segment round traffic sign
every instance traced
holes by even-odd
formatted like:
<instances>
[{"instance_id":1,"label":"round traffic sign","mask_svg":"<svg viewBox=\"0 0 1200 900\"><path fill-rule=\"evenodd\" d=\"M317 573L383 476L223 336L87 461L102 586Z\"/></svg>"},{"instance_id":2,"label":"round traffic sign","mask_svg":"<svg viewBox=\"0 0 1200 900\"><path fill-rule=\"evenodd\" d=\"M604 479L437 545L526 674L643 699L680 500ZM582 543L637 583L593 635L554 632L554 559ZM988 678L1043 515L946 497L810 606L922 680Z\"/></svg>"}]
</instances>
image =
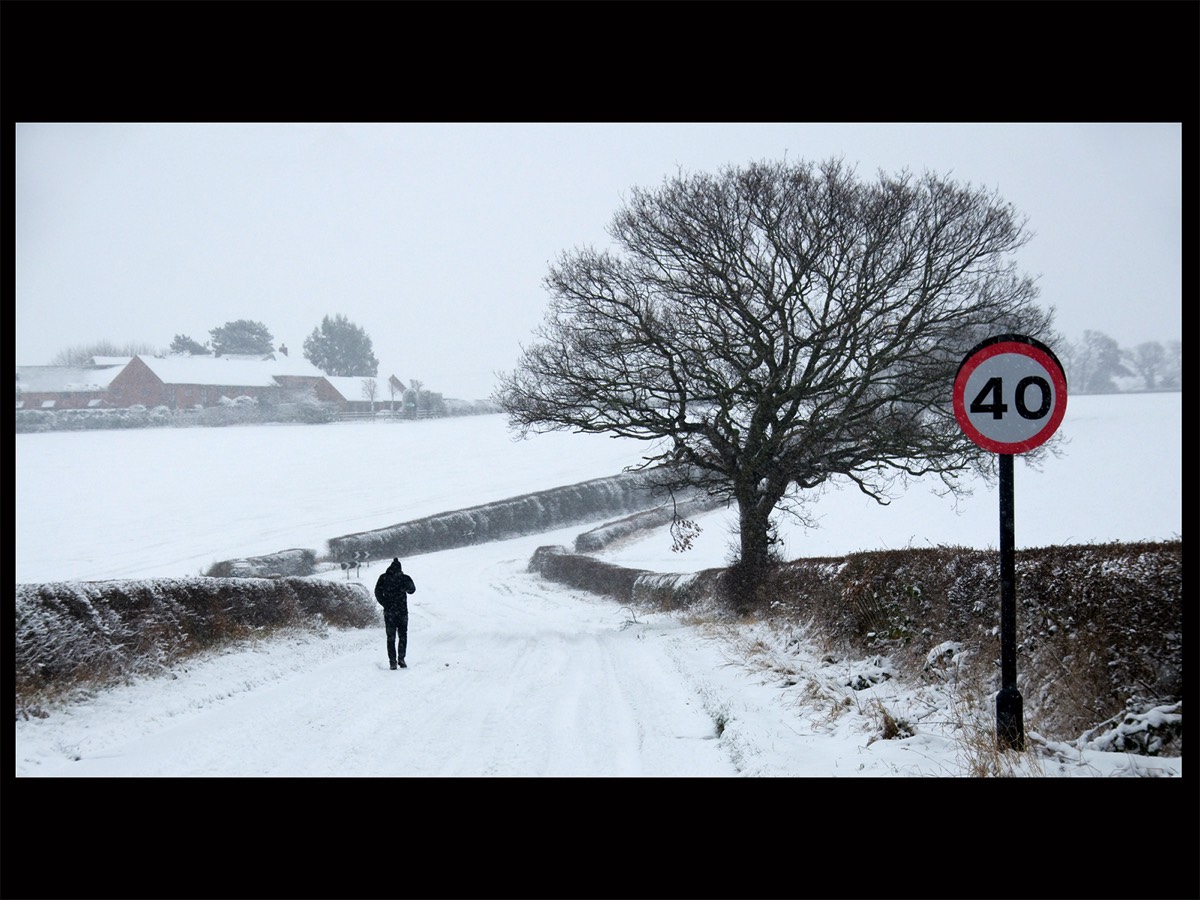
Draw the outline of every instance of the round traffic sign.
<instances>
[{"instance_id":1,"label":"round traffic sign","mask_svg":"<svg viewBox=\"0 0 1200 900\"><path fill-rule=\"evenodd\" d=\"M986 339L967 353L960 365L953 387L953 405L956 418L965 434L978 446L995 453L1018 454L1034 449L1053 436L1066 413L1067 389L1065 373L1059 360L1046 345L1030 337L1014 334L1003 334Z\"/></svg>"}]
</instances>

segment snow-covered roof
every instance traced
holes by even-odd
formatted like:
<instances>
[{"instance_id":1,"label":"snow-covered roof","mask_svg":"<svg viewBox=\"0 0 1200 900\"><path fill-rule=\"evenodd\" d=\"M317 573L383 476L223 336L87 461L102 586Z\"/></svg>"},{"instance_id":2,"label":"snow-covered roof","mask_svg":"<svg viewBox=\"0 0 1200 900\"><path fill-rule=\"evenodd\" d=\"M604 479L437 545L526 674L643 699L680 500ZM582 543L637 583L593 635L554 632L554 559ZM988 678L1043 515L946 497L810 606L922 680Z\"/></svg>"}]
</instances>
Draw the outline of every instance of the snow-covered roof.
<instances>
[{"instance_id":1,"label":"snow-covered roof","mask_svg":"<svg viewBox=\"0 0 1200 900\"><path fill-rule=\"evenodd\" d=\"M24 392L82 392L103 391L107 389L113 379L122 370L123 366L90 367L86 366L16 366L17 387Z\"/></svg>"},{"instance_id":2,"label":"snow-covered roof","mask_svg":"<svg viewBox=\"0 0 1200 900\"><path fill-rule=\"evenodd\" d=\"M275 375L305 376L312 377L324 377L325 373L301 356L292 356L276 352L272 357L268 357L269 363Z\"/></svg>"},{"instance_id":3,"label":"snow-covered roof","mask_svg":"<svg viewBox=\"0 0 1200 900\"><path fill-rule=\"evenodd\" d=\"M180 355L161 358L149 356L139 357L164 384L198 384L224 386L274 386L277 375L300 375L312 377L324 377L321 371L304 360L292 360L288 357L263 360L243 357L187 356Z\"/></svg>"},{"instance_id":4,"label":"snow-covered roof","mask_svg":"<svg viewBox=\"0 0 1200 900\"><path fill-rule=\"evenodd\" d=\"M346 401L365 401L369 399L364 392L364 386L367 381L374 380L376 385L374 400L378 402L392 400L392 393L387 376L325 376L327 380Z\"/></svg>"}]
</instances>

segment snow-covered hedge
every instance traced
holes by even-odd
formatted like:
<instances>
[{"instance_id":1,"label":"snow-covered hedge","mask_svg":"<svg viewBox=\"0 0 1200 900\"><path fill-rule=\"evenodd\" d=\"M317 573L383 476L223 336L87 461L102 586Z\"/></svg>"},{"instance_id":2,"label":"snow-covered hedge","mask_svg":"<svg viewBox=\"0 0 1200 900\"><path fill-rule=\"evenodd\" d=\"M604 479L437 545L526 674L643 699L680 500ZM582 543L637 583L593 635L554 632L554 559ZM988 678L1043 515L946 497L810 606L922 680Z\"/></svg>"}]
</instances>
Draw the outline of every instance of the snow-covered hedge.
<instances>
[{"instance_id":1,"label":"snow-covered hedge","mask_svg":"<svg viewBox=\"0 0 1200 900\"><path fill-rule=\"evenodd\" d=\"M123 408L42 410L17 410L16 415L16 433L162 427L180 427L199 426L218 427L242 424L288 423L321 424L338 421L336 405L310 401L284 402L267 404L254 402L252 398L241 397L218 406L174 410L161 406L149 409L143 406Z\"/></svg>"},{"instance_id":2,"label":"snow-covered hedge","mask_svg":"<svg viewBox=\"0 0 1200 900\"><path fill-rule=\"evenodd\" d=\"M174 424L174 414L167 408L162 406L148 409L142 405L128 408L105 409L21 410L16 411L16 433L36 433L40 432L165 427Z\"/></svg>"},{"instance_id":3,"label":"snow-covered hedge","mask_svg":"<svg viewBox=\"0 0 1200 900\"><path fill-rule=\"evenodd\" d=\"M1181 708L1183 679L1182 543L1174 542L1061 546L1015 550L1017 677L1027 719L1045 737L1147 754L1182 752ZM763 593L763 607L753 613L775 623L793 623L847 659L877 656L912 680L965 681L1000 690L999 561L997 552L950 547L860 553L841 558L795 560L779 566ZM534 554L529 567L548 579L654 609L722 609L723 569L679 575L624 569L556 547L542 547Z\"/></svg>"},{"instance_id":4,"label":"snow-covered hedge","mask_svg":"<svg viewBox=\"0 0 1200 900\"><path fill-rule=\"evenodd\" d=\"M616 542L653 528L669 524L677 514L681 518L723 506L726 501L701 496L681 501L675 505L668 503L649 510L639 512L613 522L609 522L578 535L573 543L576 553L596 553Z\"/></svg>"},{"instance_id":5,"label":"snow-covered hedge","mask_svg":"<svg viewBox=\"0 0 1200 900\"><path fill-rule=\"evenodd\" d=\"M639 530L671 522L670 506L663 506L639 473L627 473L552 489L360 533L333 538L328 543L331 559L346 564L428 553L559 528L637 509L643 511L584 533L576 541L576 546L598 547ZM291 549L261 556L219 561L204 574L213 577L237 577L314 574L318 560L313 550ZM711 501L686 501L679 505L680 515L711 507Z\"/></svg>"},{"instance_id":6,"label":"snow-covered hedge","mask_svg":"<svg viewBox=\"0 0 1200 900\"><path fill-rule=\"evenodd\" d=\"M324 625L355 628L378 624L378 608L365 585L304 578L238 579L194 577L190 578L17 584L15 607L15 661L17 714L35 706L38 698L80 684L101 685L134 676L159 673L180 658L209 647L270 632L280 627Z\"/></svg>"},{"instance_id":7,"label":"snow-covered hedge","mask_svg":"<svg viewBox=\"0 0 1200 900\"><path fill-rule=\"evenodd\" d=\"M292 549L255 557L247 557L215 563L205 574L210 577L234 577L239 578L256 577L303 576L313 575L316 571L316 557L314 551L306 549Z\"/></svg>"},{"instance_id":8,"label":"snow-covered hedge","mask_svg":"<svg viewBox=\"0 0 1200 900\"><path fill-rule=\"evenodd\" d=\"M1039 730L1076 735L1123 710L1174 701L1182 695L1182 543L1178 542L1076 545L1016 550L1014 556L1018 687L1027 706L1040 718ZM955 548L934 548L848 556L831 579L828 568L815 561L788 564L774 589L779 601L817 624L830 641L886 654L906 670L926 672L928 649L948 640L956 643L953 670L972 670L998 690L1000 646L1000 585L998 552Z\"/></svg>"},{"instance_id":9,"label":"snow-covered hedge","mask_svg":"<svg viewBox=\"0 0 1200 900\"><path fill-rule=\"evenodd\" d=\"M528 571L537 573L551 581L628 602L632 601L634 585L640 576L647 574L646 570L625 568L584 555L568 553L565 548L556 546L543 546L536 550L529 562Z\"/></svg>"},{"instance_id":10,"label":"snow-covered hedge","mask_svg":"<svg viewBox=\"0 0 1200 900\"><path fill-rule=\"evenodd\" d=\"M618 475L533 493L506 500L436 515L375 530L334 538L329 541L330 555L337 561L353 560L361 552L364 559L383 559L451 549L547 531L659 506L662 501L656 498L640 473L623 473Z\"/></svg>"}]
</instances>

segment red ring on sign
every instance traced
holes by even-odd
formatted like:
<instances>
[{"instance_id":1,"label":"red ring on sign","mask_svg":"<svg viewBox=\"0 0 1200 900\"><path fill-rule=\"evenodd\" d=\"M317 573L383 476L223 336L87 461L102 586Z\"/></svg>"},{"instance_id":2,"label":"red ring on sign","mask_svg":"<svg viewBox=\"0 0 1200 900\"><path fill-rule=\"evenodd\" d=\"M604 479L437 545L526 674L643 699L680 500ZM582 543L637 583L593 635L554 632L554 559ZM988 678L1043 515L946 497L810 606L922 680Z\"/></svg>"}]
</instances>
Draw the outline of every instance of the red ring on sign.
<instances>
[{"instance_id":1,"label":"red ring on sign","mask_svg":"<svg viewBox=\"0 0 1200 900\"><path fill-rule=\"evenodd\" d=\"M977 445L991 452L1003 454L1020 454L1038 447L1051 437L1060 425L1066 411L1067 389L1065 374L1054 356L1037 345L1023 341L1002 341L982 347L963 362L956 377L953 392L953 404L955 416L966 435ZM1054 387L1056 402L1046 423L1035 435L1022 441L1007 443L994 440L981 433L970 420L965 407L965 389L967 380L981 364L995 357L1007 353L1022 355L1034 360L1049 375Z\"/></svg>"}]
</instances>

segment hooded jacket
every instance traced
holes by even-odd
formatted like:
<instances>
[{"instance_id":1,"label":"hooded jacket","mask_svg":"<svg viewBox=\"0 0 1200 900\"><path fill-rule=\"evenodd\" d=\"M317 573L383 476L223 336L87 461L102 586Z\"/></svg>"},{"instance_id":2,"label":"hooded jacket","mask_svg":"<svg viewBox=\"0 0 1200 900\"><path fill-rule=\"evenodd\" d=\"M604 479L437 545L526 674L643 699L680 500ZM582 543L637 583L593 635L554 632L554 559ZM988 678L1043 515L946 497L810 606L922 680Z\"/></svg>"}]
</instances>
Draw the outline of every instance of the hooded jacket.
<instances>
[{"instance_id":1,"label":"hooded jacket","mask_svg":"<svg viewBox=\"0 0 1200 900\"><path fill-rule=\"evenodd\" d=\"M388 568L378 579L375 588L375 596L378 603L386 610L407 611L407 595L415 592L415 585L411 577L403 572L401 562L395 557Z\"/></svg>"}]
</instances>

